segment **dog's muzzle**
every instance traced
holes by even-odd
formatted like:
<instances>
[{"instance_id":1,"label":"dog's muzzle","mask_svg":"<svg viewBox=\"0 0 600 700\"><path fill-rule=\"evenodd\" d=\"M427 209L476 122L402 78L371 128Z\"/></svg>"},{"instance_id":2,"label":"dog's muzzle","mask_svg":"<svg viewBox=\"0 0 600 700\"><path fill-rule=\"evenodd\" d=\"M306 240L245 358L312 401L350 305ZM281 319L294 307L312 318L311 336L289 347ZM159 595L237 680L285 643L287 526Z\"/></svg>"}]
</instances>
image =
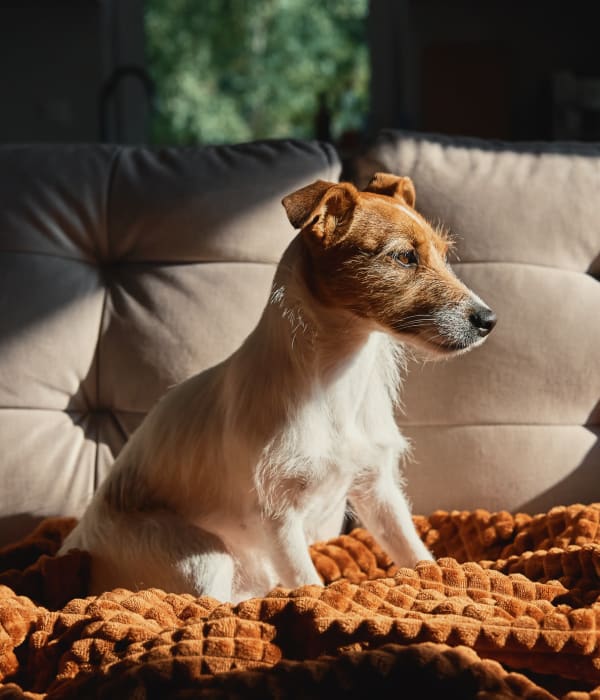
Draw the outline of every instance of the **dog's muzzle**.
<instances>
[{"instance_id":1,"label":"dog's muzzle","mask_svg":"<svg viewBox=\"0 0 600 700\"><path fill-rule=\"evenodd\" d=\"M447 352L463 351L481 344L494 328L497 320L495 313L486 305L482 303L478 299L468 298L456 305L444 306L433 314L436 333L430 342L437 348Z\"/></svg>"}]
</instances>

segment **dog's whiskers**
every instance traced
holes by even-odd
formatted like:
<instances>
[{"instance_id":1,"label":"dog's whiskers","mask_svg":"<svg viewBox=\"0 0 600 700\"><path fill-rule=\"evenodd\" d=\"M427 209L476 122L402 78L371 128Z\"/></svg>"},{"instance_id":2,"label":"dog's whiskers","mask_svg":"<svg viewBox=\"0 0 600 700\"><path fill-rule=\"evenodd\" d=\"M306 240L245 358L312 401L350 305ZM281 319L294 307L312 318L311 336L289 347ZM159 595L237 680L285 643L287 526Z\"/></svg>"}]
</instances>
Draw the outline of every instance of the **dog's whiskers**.
<instances>
[{"instance_id":1,"label":"dog's whiskers","mask_svg":"<svg viewBox=\"0 0 600 700\"><path fill-rule=\"evenodd\" d=\"M423 328L430 327L431 323L435 322L435 317L430 314L424 314L418 315L411 316L395 325L398 331L402 331L410 329Z\"/></svg>"}]
</instances>

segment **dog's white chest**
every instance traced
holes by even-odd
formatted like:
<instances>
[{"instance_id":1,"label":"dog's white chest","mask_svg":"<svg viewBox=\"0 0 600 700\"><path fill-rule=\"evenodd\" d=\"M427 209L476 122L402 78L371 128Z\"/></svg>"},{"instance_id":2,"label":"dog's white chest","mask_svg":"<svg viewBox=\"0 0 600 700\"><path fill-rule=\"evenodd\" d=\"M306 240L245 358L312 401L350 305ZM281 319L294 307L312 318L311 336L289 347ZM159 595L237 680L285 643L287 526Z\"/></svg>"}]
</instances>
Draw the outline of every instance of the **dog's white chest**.
<instances>
[{"instance_id":1,"label":"dog's white chest","mask_svg":"<svg viewBox=\"0 0 600 700\"><path fill-rule=\"evenodd\" d=\"M274 468L269 480L271 484L282 483L311 510L319 510L318 501L322 500L325 505L337 496L344 497L351 484L362 471L376 469L390 449L401 452L406 444L400 434L393 416L392 404L387 395L375 396L368 392L361 392L359 402L353 392L340 391L335 387L328 393L317 391L313 400L304 405L270 450L269 461Z\"/></svg>"}]
</instances>

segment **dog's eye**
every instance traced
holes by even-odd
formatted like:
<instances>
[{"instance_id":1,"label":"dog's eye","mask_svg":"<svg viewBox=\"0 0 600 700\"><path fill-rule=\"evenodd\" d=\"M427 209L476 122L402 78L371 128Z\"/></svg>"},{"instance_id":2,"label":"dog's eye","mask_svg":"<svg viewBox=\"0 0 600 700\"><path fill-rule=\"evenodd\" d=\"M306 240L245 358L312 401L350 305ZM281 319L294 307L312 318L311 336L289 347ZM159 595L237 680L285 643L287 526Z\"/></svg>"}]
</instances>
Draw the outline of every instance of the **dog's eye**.
<instances>
[{"instance_id":1,"label":"dog's eye","mask_svg":"<svg viewBox=\"0 0 600 700\"><path fill-rule=\"evenodd\" d=\"M409 250L407 251L392 251L388 253L388 256L394 260L397 263L404 267L412 267L418 265L418 256L415 250Z\"/></svg>"}]
</instances>

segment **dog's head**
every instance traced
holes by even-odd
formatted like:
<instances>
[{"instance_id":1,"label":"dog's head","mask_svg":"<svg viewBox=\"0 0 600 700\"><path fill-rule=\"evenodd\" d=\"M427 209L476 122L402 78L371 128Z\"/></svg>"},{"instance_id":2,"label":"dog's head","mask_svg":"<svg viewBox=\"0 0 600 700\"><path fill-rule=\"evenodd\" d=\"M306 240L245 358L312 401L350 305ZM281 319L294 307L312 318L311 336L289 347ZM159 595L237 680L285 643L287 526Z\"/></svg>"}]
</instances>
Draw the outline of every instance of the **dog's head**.
<instances>
[{"instance_id":1,"label":"dog's head","mask_svg":"<svg viewBox=\"0 0 600 700\"><path fill-rule=\"evenodd\" d=\"M446 260L451 241L444 233L431 227L415 209L415 188L410 178L377 172L363 192L349 183L333 183L319 180L285 197L282 201L291 224L300 230L308 252L308 272L310 289L320 301L328 306L345 308L361 318L407 342L439 355L461 352L482 343L494 326L497 319L491 309L457 278Z\"/></svg>"}]
</instances>

